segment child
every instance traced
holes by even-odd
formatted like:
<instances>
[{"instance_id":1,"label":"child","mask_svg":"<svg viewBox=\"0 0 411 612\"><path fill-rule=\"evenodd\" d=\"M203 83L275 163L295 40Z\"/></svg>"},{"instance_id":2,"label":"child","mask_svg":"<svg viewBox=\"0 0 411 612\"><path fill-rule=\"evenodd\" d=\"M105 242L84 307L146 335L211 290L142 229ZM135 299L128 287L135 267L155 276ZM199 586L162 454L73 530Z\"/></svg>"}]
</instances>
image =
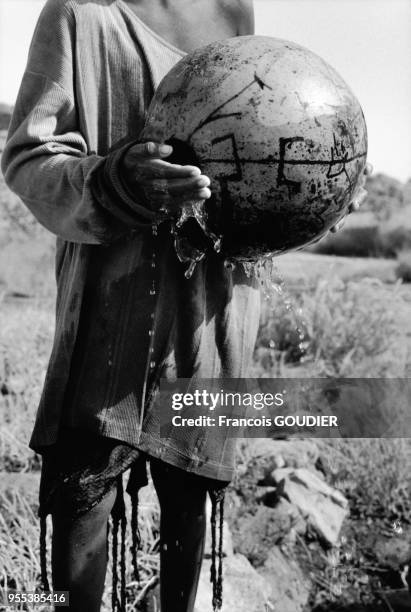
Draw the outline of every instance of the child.
<instances>
[{"instance_id":1,"label":"child","mask_svg":"<svg viewBox=\"0 0 411 612\"><path fill-rule=\"evenodd\" d=\"M45 588L45 517L51 512L53 524L52 555L53 590L69 590L71 611L99 611L107 565L107 529L109 514L113 515L113 609L125 610L125 518L122 490L122 472L131 467L128 489L133 499L132 527L134 544L138 545L137 514L137 490L146 483L146 459L150 460L151 471L161 508L160 542L161 612L189 612L193 610L204 545L206 492L211 493L215 529L217 504L233 474L234 446L232 439L219 444L199 430L178 442L160 437L158 419L151 409L152 392L160 378L189 378L244 377L253 352L259 317L259 295L256 284L238 270L228 271L217 255L209 254L188 281L175 254L168 221L153 232L160 206L173 211L189 200L210 198L210 182L197 167L167 163L172 147L138 142L148 104L159 81L185 53L215 40L253 33L253 0L48 0L37 24L3 156L3 168L7 182L44 226L56 234L57 317L54 344L30 447L43 455L40 497L42 571ZM212 565L214 609L221 605L221 549L219 569ZM117 587L117 528L121 527L120 593ZM137 573L135 547L132 562Z\"/></svg>"},{"instance_id":2,"label":"child","mask_svg":"<svg viewBox=\"0 0 411 612\"><path fill-rule=\"evenodd\" d=\"M148 457L161 508L161 604L163 612L185 612L193 609L204 544L206 492L212 490L214 502L234 471L232 443L216 448L199 434L183 446L162 439L150 412L150 391L158 379L179 376L244 376L252 353L258 324L258 292L248 279L233 276L216 257L199 265L191 280L184 279L184 270L175 255L168 224L160 225L157 238L151 228L160 204L172 210L188 200L209 198L209 181L198 168L167 163L171 147L135 143L144 124L145 112L158 82L186 52L215 40L254 32L251 0L176 0L165 2L158 0L48 0L37 25L2 161L6 180L44 226L57 235L56 269L58 290L55 341L30 446L43 455L41 498L43 572L45 515L53 514L52 569L54 590L70 591L70 610L99 610L106 571L107 520L113 510L114 562L116 555L118 525L125 529L121 474L132 466L128 488L133 496L133 531L136 540L136 490L146 482L145 463ZM124 548L121 595L118 599L114 568L113 607L125 609ZM215 579L215 606L220 600Z\"/></svg>"}]
</instances>

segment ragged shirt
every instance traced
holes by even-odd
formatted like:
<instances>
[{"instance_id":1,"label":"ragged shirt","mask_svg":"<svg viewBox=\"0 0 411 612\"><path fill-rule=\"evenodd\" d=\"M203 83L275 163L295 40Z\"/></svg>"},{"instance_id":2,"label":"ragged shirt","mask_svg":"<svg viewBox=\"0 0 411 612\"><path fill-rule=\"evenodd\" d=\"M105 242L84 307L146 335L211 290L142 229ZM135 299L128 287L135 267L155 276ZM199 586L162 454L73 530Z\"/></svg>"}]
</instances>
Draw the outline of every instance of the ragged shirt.
<instances>
[{"instance_id":1,"label":"ragged shirt","mask_svg":"<svg viewBox=\"0 0 411 612\"><path fill-rule=\"evenodd\" d=\"M30 446L37 451L56 442L60 427L77 427L124 441L145 452L187 470L216 479L230 480L233 472L233 440L217 441L202 427L176 440L160 437L159 416L153 413L152 397L160 379L233 377L245 377L251 359L259 321L259 292L253 281L239 268L231 272L217 254L210 253L198 266L189 281L184 276L184 269L176 256L168 222L162 223L154 236L155 213L137 202L124 213L128 195L122 192L115 161L123 145L139 138L148 105L160 80L184 54L148 28L123 0L47 0L35 30L2 161L6 181L44 226L57 236L56 265L57 293L55 338ZM114 190L99 196L94 187L94 178L104 165Z\"/></svg>"}]
</instances>

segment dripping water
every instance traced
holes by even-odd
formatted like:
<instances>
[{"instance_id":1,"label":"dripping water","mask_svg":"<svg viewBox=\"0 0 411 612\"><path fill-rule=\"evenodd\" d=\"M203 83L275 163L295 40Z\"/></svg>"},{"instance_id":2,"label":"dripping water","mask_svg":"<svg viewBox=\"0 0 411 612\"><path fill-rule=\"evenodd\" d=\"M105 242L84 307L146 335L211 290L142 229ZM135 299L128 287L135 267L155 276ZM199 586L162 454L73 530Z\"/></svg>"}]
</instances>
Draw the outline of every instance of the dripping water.
<instances>
[{"instance_id":1,"label":"dripping water","mask_svg":"<svg viewBox=\"0 0 411 612\"><path fill-rule=\"evenodd\" d=\"M150 267L152 275L149 290L149 296L151 300L150 326L148 332L149 342L148 353L145 370L142 394L139 428L141 432L146 399L147 395L147 387L150 371L154 370L156 363L153 358L154 350L155 328L155 316L156 300L154 299L157 294L156 279L157 258L156 251L158 232L158 228L156 224L153 224L151 228L152 238L152 246Z\"/></svg>"},{"instance_id":2,"label":"dripping water","mask_svg":"<svg viewBox=\"0 0 411 612\"><path fill-rule=\"evenodd\" d=\"M297 306L295 297L293 297L287 288L285 280L276 263L273 257L251 262L242 262L243 269L248 278L255 277L261 288L265 300L269 302L273 311L279 297L286 312L294 317L295 325L295 330L298 340L298 349L300 357L300 361L304 361L308 345L308 340L307 335L308 325L303 315L302 308ZM269 348L273 363L275 362L276 344L273 338L269 340Z\"/></svg>"},{"instance_id":3,"label":"dripping water","mask_svg":"<svg viewBox=\"0 0 411 612\"><path fill-rule=\"evenodd\" d=\"M157 293L156 284L156 272L157 262L156 249L156 245L158 234L158 228L156 224L152 224L152 232L153 244L151 256L151 264L152 276L150 289L148 294L152 297L155 297ZM154 301L150 317L151 321L151 326L148 333L149 337L149 368L147 368L151 370L155 368L155 362L153 359L154 347L155 325L155 308L156 302Z\"/></svg>"},{"instance_id":4,"label":"dripping water","mask_svg":"<svg viewBox=\"0 0 411 612\"><path fill-rule=\"evenodd\" d=\"M190 279L192 276L198 263L205 257L205 249L201 249L193 246L183 237L179 234L178 230L191 218L195 219L206 237L210 239L213 249L216 253L220 253L222 244L222 236L216 234L209 229L207 222L207 215L203 201L188 202L183 208L177 221L171 223L171 232L174 237L174 245L175 251L180 262L188 265L184 274L186 279Z\"/></svg>"},{"instance_id":5,"label":"dripping water","mask_svg":"<svg viewBox=\"0 0 411 612\"><path fill-rule=\"evenodd\" d=\"M198 260L193 260L189 263L188 267L184 273L184 275L186 279L190 279L192 276L194 272L196 267L199 260L197 259Z\"/></svg>"}]
</instances>

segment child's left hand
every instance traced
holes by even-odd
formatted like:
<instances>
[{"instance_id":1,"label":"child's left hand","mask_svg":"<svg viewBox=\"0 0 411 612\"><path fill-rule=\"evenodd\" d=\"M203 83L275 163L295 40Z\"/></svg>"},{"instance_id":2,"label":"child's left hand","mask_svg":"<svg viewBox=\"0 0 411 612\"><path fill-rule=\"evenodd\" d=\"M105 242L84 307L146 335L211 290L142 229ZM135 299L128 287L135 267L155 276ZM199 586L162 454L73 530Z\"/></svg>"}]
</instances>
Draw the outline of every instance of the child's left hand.
<instances>
[{"instance_id":1,"label":"child's left hand","mask_svg":"<svg viewBox=\"0 0 411 612\"><path fill-rule=\"evenodd\" d=\"M367 163L362 176L354 198L347 210L347 214L350 214L358 210L365 199L368 193L365 188L366 180L367 176L371 175L373 170L371 163ZM345 221L345 217L329 230L334 233L340 230L344 225Z\"/></svg>"}]
</instances>

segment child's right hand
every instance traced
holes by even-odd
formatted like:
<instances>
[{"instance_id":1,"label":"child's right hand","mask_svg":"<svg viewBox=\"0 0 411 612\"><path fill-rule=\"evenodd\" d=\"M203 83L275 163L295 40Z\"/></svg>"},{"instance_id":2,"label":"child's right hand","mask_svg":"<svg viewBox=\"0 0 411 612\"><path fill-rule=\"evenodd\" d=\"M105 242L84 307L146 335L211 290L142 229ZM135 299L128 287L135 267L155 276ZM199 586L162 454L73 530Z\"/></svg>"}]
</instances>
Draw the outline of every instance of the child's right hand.
<instances>
[{"instance_id":1,"label":"child's right hand","mask_svg":"<svg viewBox=\"0 0 411 612\"><path fill-rule=\"evenodd\" d=\"M173 213L181 209L185 202L189 202L207 199L211 197L210 180L207 176L203 175L198 167L189 165L181 165L170 163L165 160L173 151L172 146L150 142L136 144L130 147L124 156L122 167L122 177L131 193L136 197L136 203L146 203L150 208L157 210L161 209Z\"/></svg>"}]
</instances>

